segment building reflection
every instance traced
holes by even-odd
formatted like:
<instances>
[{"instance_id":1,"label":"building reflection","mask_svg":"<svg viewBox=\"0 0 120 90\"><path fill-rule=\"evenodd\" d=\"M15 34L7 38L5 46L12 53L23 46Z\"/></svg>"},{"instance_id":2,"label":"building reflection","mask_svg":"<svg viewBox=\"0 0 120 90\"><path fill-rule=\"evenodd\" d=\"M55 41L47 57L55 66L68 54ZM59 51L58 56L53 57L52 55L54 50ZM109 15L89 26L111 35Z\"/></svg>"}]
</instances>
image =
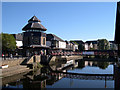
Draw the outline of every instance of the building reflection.
<instances>
[{"instance_id":1,"label":"building reflection","mask_svg":"<svg viewBox=\"0 0 120 90\"><path fill-rule=\"evenodd\" d=\"M75 68L77 63L77 67L78 66L77 62L76 64L74 60L69 60L71 61L65 61L52 65L50 65L50 67L52 70L53 71L65 71L69 69L69 70L73 68L74 66Z\"/></svg>"},{"instance_id":2,"label":"building reflection","mask_svg":"<svg viewBox=\"0 0 120 90\"><path fill-rule=\"evenodd\" d=\"M86 64L84 60L80 60L79 62L78 60L78 67L76 67L81 69L85 67L86 65Z\"/></svg>"},{"instance_id":3,"label":"building reflection","mask_svg":"<svg viewBox=\"0 0 120 90\"><path fill-rule=\"evenodd\" d=\"M22 79L23 84L23 88L26 90L37 88L38 89L46 88L46 81L48 78L46 75L41 73L41 70L38 70L38 71L34 73L35 72L30 72L27 74L26 74L24 79Z\"/></svg>"},{"instance_id":4,"label":"building reflection","mask_svg":"<svg viewBox=\"0 0 120 90\"><path fill-rule=\"evenodd\" d=\"M46 85L52 85L56 82L61 79L66 75L63 75L65 74L52 72L48 69L50 68L46 66L47 67L43 67L35 72L30 72L27 74L26 74L24 79L22 79L23 84L23 88L26 89L34 89L32 88L42 89L46 88ZM63 65L59 65L61 66L57 66L55 69L55 70L59 70L65 72L68 70L62 70L63 68L62 69Z\"/></svg>"},{"instance_id":5,"label":"building reflection","mask_svg":"<svg viewBox=\"0 0 120 90\"><path fill-rule=\"evenodd\" d=\"M82 69L87 66L94 67L99 67L101 69L105 69L111 64L113 63L108 62L104 62L100 61L102 62L94 61L89 61L79 60L78 63L78 67L76 67Z\"/></svg>"}]
</instances>

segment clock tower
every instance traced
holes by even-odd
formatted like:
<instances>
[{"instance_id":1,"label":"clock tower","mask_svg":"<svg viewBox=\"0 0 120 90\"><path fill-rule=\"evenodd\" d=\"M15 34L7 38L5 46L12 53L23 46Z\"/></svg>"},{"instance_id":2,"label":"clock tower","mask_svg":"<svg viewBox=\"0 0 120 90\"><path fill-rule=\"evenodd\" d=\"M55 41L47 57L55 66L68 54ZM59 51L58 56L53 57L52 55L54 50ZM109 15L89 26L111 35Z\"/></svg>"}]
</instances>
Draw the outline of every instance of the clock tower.
<instances>
[{"instance_id":1,"label":"clock tower","mask_svg":"<svg viewBox=\"0 0 120 90\"><path fill-rule=\"evenodd\" d=\"M33 16L29 21L28 19L28 24L24 26L22 30L23 30L23 46L25 53L24 52L25 56L29 56L33 54L39 54L37 55L41 54L44 54L45 56L46 52L46 48L47 50L48 48L46 45L46 33L45 32L47 29L42 25L40 20L35 16Z\"/></svg>"}]
</instances>

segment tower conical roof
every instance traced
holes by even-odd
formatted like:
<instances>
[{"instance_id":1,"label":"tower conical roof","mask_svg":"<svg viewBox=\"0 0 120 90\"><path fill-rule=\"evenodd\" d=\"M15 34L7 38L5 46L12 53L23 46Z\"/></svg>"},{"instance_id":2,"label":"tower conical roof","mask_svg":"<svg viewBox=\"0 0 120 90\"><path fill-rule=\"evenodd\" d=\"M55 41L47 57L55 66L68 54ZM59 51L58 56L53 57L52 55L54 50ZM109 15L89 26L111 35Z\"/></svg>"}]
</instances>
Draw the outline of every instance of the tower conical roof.
<instances>
[{"instance_id":1,"label":"tower conical roof","mask_svg":"<svg viewBox=\"0 0 120 90\"><path fill-rule=\"evenodd\" d=\"M35 15L30 19L29 18L28 22L41 22Z\"/></svg>"},{"instance_id":2,"label":"tower conical roof","mask_svg":"<svg viewBox=\"0 0 120 90\"><path fill-rule=\"evenodd\" d=\"M24 31L29 30L37 30L46 31L47 29L42 25L40 20L35 16L32 17L32 18L28 20L28 24L25 26L24 26L22 30Z\"/></svg>"}]
</instances>

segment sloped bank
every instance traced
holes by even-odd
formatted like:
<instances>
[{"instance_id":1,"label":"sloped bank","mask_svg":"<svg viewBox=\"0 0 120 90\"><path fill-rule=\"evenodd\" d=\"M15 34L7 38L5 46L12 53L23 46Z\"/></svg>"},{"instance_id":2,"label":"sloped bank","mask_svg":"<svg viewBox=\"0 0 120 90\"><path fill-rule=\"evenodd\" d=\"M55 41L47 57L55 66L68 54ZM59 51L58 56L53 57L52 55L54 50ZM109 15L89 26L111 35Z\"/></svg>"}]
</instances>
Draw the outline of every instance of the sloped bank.
<instances>
[{"instance_id":1,"label":"sloped bank","mask_svg":"<svg viewBox=\"0 0 120 90\"><path fill-rule=\"evenodd\" d=\"M23 72L28 72L34 69L33 66L34 64L36 68L39 62L40 64L40 60L41 60L39 55L35 55L37 56L33 56L29 58L30 57L25 58L13 59L6 60L2 60L1 65L8 65L8 67L6 68L0 68L1 71L0 76L1 77L3 78L11 76L18 74L25 73Z\"/></svg>"}]
</instances>

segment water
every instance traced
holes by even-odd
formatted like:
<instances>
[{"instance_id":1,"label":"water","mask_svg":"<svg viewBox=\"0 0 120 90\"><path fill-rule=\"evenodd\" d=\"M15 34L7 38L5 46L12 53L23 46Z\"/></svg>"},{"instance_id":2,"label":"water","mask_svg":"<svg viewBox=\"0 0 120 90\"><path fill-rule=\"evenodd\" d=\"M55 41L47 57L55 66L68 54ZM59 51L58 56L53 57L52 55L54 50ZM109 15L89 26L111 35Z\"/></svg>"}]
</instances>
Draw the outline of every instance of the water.
<instances>
[{"instance_id":1,"label":"water","mask_svg":"<svg viewBox=\"0 0 120 90\"><path fill-rule=\"evenodd\" d=\"M106 79L105 81L105 76L100 76L99 79L97 76L89 76L89 73L90 74L94 75L109 74L114 74L114 62L103 62L87 61L80 60L72 62L74 61L69 62L69 63L73 62L73 64L72 65L67 63L68 62L59 63L55 65L47 66L45 66L35 72L30 72L24 75L23 78L20 78L14 81L7 83L6 82L3 86L3 88L21 88L28 89L28 87L31 88L115 88L115 83L114 79ZM84 74L85 75L80 75L82 74ZM100 77L102 78L101 80ZM77 75L78 73L79 75ZM70 76L71 74L71 78ZM86 76L87 74L88 76ZM70 66L67 66L68 65Z\"/></svg>"}]
</instances>

